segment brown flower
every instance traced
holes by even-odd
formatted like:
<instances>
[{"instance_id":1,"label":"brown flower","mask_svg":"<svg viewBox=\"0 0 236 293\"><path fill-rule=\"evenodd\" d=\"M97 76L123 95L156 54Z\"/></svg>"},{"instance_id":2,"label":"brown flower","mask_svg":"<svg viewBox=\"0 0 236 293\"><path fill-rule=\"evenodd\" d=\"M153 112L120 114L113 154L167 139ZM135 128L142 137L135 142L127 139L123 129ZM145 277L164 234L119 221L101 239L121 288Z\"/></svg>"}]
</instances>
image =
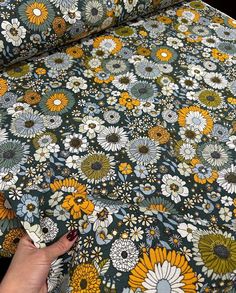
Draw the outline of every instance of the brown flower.
<instances>
[{"instance_id":1,"label":"brown flower","mask_svg":"<svg viewBox=\"0 0 236 293\"><path fill-rule=\"evenodd\" d=\"M14 228L16 229L11 229L6 235L2 246L4 250L12 254L14 254L16 250L18 244L21 238L25 233L23 229L21 228Z\"/></svg>"},{"instance_id":2,"label":"brown flower","mask_svg":"<svg viewBox=\"0 0 236 293\"><path fill-rule=\"evenodd\" d=\"M159 142L159 144L164 144L168 142L170 138L170 134L164 127L160 126L156 126L149 129L148 134L149 138L153 139L154 140Z\"/></svg>"}]
</instances>

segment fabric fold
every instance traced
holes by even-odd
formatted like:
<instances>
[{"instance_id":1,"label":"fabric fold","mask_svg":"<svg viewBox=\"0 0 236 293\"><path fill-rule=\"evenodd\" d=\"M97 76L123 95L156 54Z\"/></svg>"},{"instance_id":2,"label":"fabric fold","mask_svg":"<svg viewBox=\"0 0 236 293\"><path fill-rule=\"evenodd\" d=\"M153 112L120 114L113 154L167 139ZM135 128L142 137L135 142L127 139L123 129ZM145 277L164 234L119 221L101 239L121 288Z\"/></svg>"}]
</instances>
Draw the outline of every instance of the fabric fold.
<instances>
[{"instance_id":1,"label":"fabric fold","mask_svg":"<svg viewBox=\"0 0 236 293\"><path fill-rule=\"evenodd\" d=\"M83 38L93 33L98 32L127 21L174 4L183 0L171 0L159 1L141 0L143 1L113 0L109 1L101 0L44 0L36 1L34 0L12 1L5 0L0 5L0 13L2 17L0 20L0 66L8 66L17 62L24 60L49 50L55 49L70 42Z\"/></svg>"}]
</instances>

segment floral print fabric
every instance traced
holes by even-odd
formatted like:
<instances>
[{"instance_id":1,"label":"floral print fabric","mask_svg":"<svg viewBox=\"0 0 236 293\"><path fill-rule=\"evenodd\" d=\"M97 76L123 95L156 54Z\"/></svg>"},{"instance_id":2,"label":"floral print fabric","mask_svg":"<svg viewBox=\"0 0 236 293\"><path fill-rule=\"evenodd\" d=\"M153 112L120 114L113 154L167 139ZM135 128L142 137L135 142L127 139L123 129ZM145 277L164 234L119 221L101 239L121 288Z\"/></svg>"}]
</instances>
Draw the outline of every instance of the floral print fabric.
<instances>
[{"instance_id":1,"label":"floral print fabric","mask_svg":"<svg viewBox=\"0 0 236 293\"><path fill-rule=\"evenodd\" d=\"M0 65L8 65L35 55L62 45L68 42L82 38L94 32L100 31L132 18L149 13L153 11L174 4L183 0L161 0L157 1L153 0L144 0L140 1L134 0L111 0L107 1L91 0L24 0L17 1L9 0L3 0L0 4Z\"/></svg>"},{"instance_id":2,"label":"floral print fabric","mask_svg":"<svg viewBox=\"0 0 236 293\"><path fill-rule=\"evenodd\" d=\"M49 292L179 292L230 292L236 284L236 241L235 237L236 191L236 164L235 160L236 124L235 120L236 88L236 22L200 1L193 1L170 7L162 11L119 26L60 49L54 53L4 71L0 80L1 97L0 178L2 197L8 200L24 228L39 247L49 244L71 229L79 229L79 238L71 251L53 263L48 282ZM4 214L6 205L0 203L0 216ZM11 239L17 238L18 232L12 231ZM8 243L4 249L12 249Z\"/></svg>"}]
</instances>

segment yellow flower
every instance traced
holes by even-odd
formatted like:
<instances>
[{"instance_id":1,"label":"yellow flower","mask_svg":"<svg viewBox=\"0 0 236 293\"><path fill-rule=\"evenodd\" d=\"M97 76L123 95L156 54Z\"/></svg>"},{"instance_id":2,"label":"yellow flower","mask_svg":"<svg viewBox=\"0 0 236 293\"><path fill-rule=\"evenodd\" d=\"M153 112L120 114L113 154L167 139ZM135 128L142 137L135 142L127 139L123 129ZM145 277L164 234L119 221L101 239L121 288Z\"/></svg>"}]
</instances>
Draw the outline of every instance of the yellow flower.
<instances>
[{"instance_id":1,"label":"yellow flower","mask_svg":"<svg viewBox=\"0 0 236 293\"><path fill-rule=\"evenodd\" d=\"M9 200L6 200L3 193L1 191L0 193L0 220L4 219L8 219L8 220L16 218L16 214L15 213L11 207L8 201Z\"/></svg>"},{"instance_id":2,"label":"yellow flower","mask_svg":"<svg viewBox=\"0 0 236 293\"><path fill-rule=\"evenodd\" d=\"M187 125L196 125L197 128L204 134L206 134L210 133L213 127L213 120L209 114L208 111L202 109L197 106L191 106L184 108L180 109L178 115L179 113L178 119L179 125L183 127Z\"/></svg>"},{"instance_id":3,"label":"yellow flower","mask_svg":"<svg viewBox=\"0 0 236 293\"><path fill-rule=\"evenodd\" d=\"M32 23L38 26L42 24L47 20L48 16L48 11L46 5L43 3L39 3L35 2L26 7L26 14L30 23Z\"/></svg>"},{"instance_id":4,"label":"yellow flower","mask_svg":"<svg viewBox=\"0 0 236 293\"><path fill-rule=\"evenodd\" d=\"M0 79L0 96L2 96L6 93L8 89L8 85L6 80L1 78Z\"/></svg>"},{"instance_id":5,"label":"yellow flower","mask_svg":"<svg viewBox=\"0 0 236 293\"><path fill-rule=\"evenodd\" d=\"M119 166L119 171L123 174L127 175L132 173L132 166L130 164L126 163L121 163Z\"/></svg>"},{"instance_id":6,"label":"yellow flower","mask_svg":"<svg viewBox=\"0 0 236 293\"><path fill-rule=\"evenodd\" d=\"M236 98L232 97L228 97L227 100L230 104L235 105L236 105Z\"/></svg>"},{"instance_id":7,"label":"yellow flower","mask_svg":"<svg viewBox=\"0 0 236 293\"><path fill-rule=\"evenodd\" d=\"M220 60L222 62L223 62L229 58L229 55L221 52L217 49L213 48L215 49L212 49L212 54L213 58Z\"/></svg>"},{"instance_id":8,"label":"yellow flower","mask_svg":"<svg viewBox=\"0 0 236 293\"><path fill-rule=\"evenodd\" d=\"M100 288L101 280L96 269L93 264L81 264L77 266L73 272L73 274L70 281L70 287L72 287L72 293L97 293L101 292Z\"/></svg>"},{"instance_id":9,"label":"yellow flower","mask_svg":"<svg viewBox=\"0 0 236 293\"><path fill-rule=\"evenodd\" d=\"M143 253L143 257L141 257L135 268L131 270L128 283L133 290L139 288L143 291L149 290L154 292L154 290L161 291L161 281L165 281L169 286L171 291L178 288L184 292L192 293L197 292L195 283L197 282L197 277L188 263L184 256L180 254L173 250L171 251L167 251L166 248L158 248L153 249L152 247L149 251ZM174 274L175 278L172 278Z\"/></svg>"},{"instance_id":10,"label":"yellow flower","mask_svg":"<svg viewBox=\"0 0 236 293\"><path fill-rule=\"evenodd\" d=\"M119 99L119 104L126 107L127 109L131 110L137 106L141 105L140 104L140 101L136 99L131 98L131 97L127 92L123 92L122 94L121 92L121 97Z\"/></svg>"},{"instance_id":11,"label":"yellow flower","mask_svg":"<svg viewBox=\"0 0 236 293\"><path fill-rule=\"evenodd\" d=\"M46 69L42 68L38 68L35 70L36 74L41 75L47 74L46 73Z\"/></svg>"},{"instance_id":12,"label":"yellow flower","mask_svg":"<svg viewBox=\"0 0 236 293\"><path fill-rule=\"evenodd\" d=\"M65 209L69 211L73 218L73 219L77 219L81 218L83 212L88 215L92 214L92 213L94 209L94 205L91 201L86 198L86 190L85 186L81 185L81 191L76 193L71 194L66 196L61 206Z\"/></svg>"},{"instance_id":13,"label":"yellow flower","mask_svg":"<svg viewBox=\"0 0 236 293\"><path fill-rule=\"evenodd\" d=\"M148 34L146 31L142 30L140 30L139 33L141 36L146 37Z\"/></svg>"},{"instance_id":14,"label":"yellow flower","mask_svg":"<svg viewBox=\"0 0 236 293\"><path fill-rule=\"evenodd\" d=\"M142 47L144 46L139 46L137 49L137 54L144 56L150 56L151 54L151 50L148 48Z\"/></svg>"},{"instance_id":15,"label":"yellow flower","mask_svg":"<svg viewBox=\"0 0 236 293\"><path fill-rule=\"evenodd\" d=\"M46 103L47 108L51 111L55 112L59 112L65 108L68 104L69 103L67 95L59 92L54 94L49 97Z\"/></svg>"}]
</instances>

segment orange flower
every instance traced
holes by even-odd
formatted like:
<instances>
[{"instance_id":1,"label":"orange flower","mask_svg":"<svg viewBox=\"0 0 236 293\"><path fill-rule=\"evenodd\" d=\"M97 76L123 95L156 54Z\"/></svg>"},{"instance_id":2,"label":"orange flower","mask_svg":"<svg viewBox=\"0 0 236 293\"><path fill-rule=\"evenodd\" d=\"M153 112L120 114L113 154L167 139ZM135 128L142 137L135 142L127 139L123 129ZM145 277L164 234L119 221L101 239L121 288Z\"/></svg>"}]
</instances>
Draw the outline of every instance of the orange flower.
<instances>
[{"instance_id":1,"label":"orange flower","mask_svg":"<svg viewBox=\"0 0 236 293\"><path fill-rule=\"evenodd\" d=\"M165 24L171 24L172 22L172 21L169 17L165 16L159 16L158 15L157 20Z\"/></svg>"},{"instance_id":2,"label":"orange flower","mask_svg":"<svg viewBox=\"0 0 236 293\"><path fill-rule=\"evenodd\" d=\"M1 78L0 79L0 96L2 96L6 93L8 89L8 85L6 80Z\"/></svg>"},{"instance_id":3,"label":"orange flower","mask_svg":"<svg viewBox=\"0 0 236 293\"><path fill-rule=\"evenodd\" d=\"M81 47L77 46L73 46L71 47L70 47L66 49L66 53L69 55L73 58L81 58L83 55L83 51Z\"/></svg>"},{"instance_id":4,"label":"orange flower","mask_svg":"<svg viewBox=\"0 0 236 293\"><path fill-rule=\"evenodd\" d=\"M167 62L173 57L173 54L169 49L165 48L161 48L157 50L156 54L156 58L157 58L162 61Z\"/></svg>"},{"instance_id":5,"label":"orange flower","mask_svg":"<svg viewBox=\"0 0 236 293\"><path fill-rule=\"evenodd\" d=\"M82 215L81 211L82 212L89 215L92 214L92 213L94 209L94 205L90 200L86 199L86 191L85 186L81 185L81 192L79 193L74 193L70 195L66 196L61 206L70 212L74 219L77 219L81 217Z\"/></svg>"},{"instance_id":6,"label":"orange flower","mask_svg":"<svg viewBox=\"0 0 236 293\"><path fill-rule=\"evenodd\" d=\"M132 166L130 164L126 163L121 163L119 166L119 171L123 174L127 175L132 173Z\"/></svg>"},{"instance_id":7,"label":"orange flower","mask_svg":"<svg viewBox=\"0 0 236 293\"><path fill-rule=\"evenodd\" d=\"M9 219L7 220L13 219L17 216L16 215L14 211L12 209L7 199L5 199L4 195L1 191L0 193L0 220L5 219Z\"/></svg>"},{"instance_id":8,"label":"orange flower","mask_svg":"<svg viewBox=\"0 0 236 293\"><path fill-rule=\"evenodd\" d=\"M213 127L213 120L209 114L208 111L202 109L197 106L189 106L191 107L187 107L180 109L178 115L179 113L178 121L180 126L185 127L183 126L194 124L194 121L199 121L197 122L201 124L197 126L200 128L198 129L202 130L203 135L204 134L206 134L210 133Z\"/></svg>"},{"instance_id":9,"label":"orange flower","mask_svg":"<svg viewBox=\"0 0 236 293\"><path fill-rule=\"evenodd\" d=\"M84 187L84 185L82 185L76 180L72 178L67 178L63 180L55 180L54 182L50 184L50 187L53 192L55 192L59 190L72 192L83 193ZM86 195L86 192L85 193Z\"/></svg>"},{"instance_id":10,"label":"orange flower","mask_svg":"<svg viewBox=\"0 0 236 293\"><path fill-rule=\"evenodd\" d=\"M221 52L217 49L213 48L215 49L212 49L212 54L213 58L220 60L222 62L223 62L229 58L229 55Z\"/></svg>"},{"instance_id":11,"label":"orange flower","mask_svg":"<svg viewBox=\"0 0 236 293\"><path fill-rule=\"evenodd\" d=\"M134 291L139 288L143 291L145 291L152 286L154 292L158 287L158 283L162 280L168 280L171 287L180 289L184 292L193 293L197 292L196 287L197 277L193 270L188 263L184 256L174 250L168 251L164 248L158 248L153 249L152 247L149 251L145 252L129 275L129 281L128 283ZM181 282L176 279L178 278L173 278L173 273L179 276Z\"/></svg>"},{"instance_id":12,"label":"orange flower","mask_svg":"<svg viewBox=\"0 0 236 293\"><path fill-rule=\"evenodd\" d=\"M140 101L136 99L131 98L129 94L127 92L123 92L122 94L121 92L121 97L119 99L119 104L126 107L127 109L131 110L137 106L140 105Z\"/></svg>"},{"instance_id":13,"label":"orange flower","mask_svg":"<svg viewBox=\"0 0 236 293\"><path fill-rule=\"evenodd\" d=\"M59 112L65 108L68 104L69 103L68 98L63 92L59 92L54 94L49 97L46 103L47 108L51 111L55 112Z\"/></svg>"},{"instance_id":14,"label":"orange flower","mask_svg":"<svg viewBox=\"0 0 236 293\"><path fill-rule=\"evenodd\" d=\"M122 43L119 38L118 38L111 36L100 36L95 39L93 43L94 48L98 48L101 47L108 50L113 54L114 54L120 51L122 47Z\"/></svg>"}]
</instances>

